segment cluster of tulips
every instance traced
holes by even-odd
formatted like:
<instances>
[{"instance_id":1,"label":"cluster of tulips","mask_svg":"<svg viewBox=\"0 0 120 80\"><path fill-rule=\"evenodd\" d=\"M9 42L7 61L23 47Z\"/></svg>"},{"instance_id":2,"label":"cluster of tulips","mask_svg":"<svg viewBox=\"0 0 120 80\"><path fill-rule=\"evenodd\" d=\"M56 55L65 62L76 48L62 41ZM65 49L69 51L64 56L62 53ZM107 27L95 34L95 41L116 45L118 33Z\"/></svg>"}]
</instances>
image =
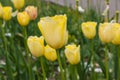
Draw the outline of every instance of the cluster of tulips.
<instances>
[{"instance_id":1,"label":"cluster of tulips","mask_svg":"<svg viewBox=\"0 0 120 80\"><path fill-rule=\"evenodd\" d=\"M33 6L27 6L23 12L19 12L20 9L24 7L24 0L12 0L12 2L17 10L14 12L12 12L12 7L8 6L2 6L0 3L0 18L5 22L11 20L11 18L17 16L18 23L23 27L23 29L25 40L24 38L25 45L27 44L29 49L31 53L34 57L39 57L44 55L46 59L48 59L50 61L55 61L57 58L58 60L61 72L62 78L62 80L65 80L63 72L63 70L60 58L59 51L58 49L62 48L67 42L68 38L67 23L67 19L66 15L57 15L53 17L49 17L41 18L39 23L38 21L38 26L43 36L39 37L35 36L31 36L27 38L26 30L25 27L29 24L30 20L35 20L37 17L37 8ZM78 46L74 44L70 44L65 47L65 53L66 57L71 64L76 64L80 62L80 45ZM47 44L48 45L45 45L44 40L44 38ZM7 48L6 49L6 55L8 55ZM46 79L46 74L44 74L44 79ZM5 42L7 43L6 39L5 37L4 41ZM43 71L43 73L45 73L44 69L42 66ZM26 50L26 53L29 53L28 50ZM3 33L4 35L5 36L5 33ZM7 47L6 45L3 46ZM25 46L26 48L27 49L27 46ZM29 65L28 68L30 68ZM4 29L4 24L3 27ZM31 77L30 74L29 76ZM42 63L40 64L42 65ZM29 57L29 54L28 55ZM29 70L30 72L30 69Z\"/></svg>"},{"instance_id":2,"label":"cluster of tulips","mask_svg":"<svg viewBox=\"0 0 120 80\"><path fill-rule=\"evenodd\" d=\"M14 12L12 12L12 7L8 6L2 6L2 4L0 4L0 18L1 18L6 21L9 21L11 18L16 16L17 15L18 22L19 22L21 26L25 26L29 24L30 20L35 20L37 17L37 7L31 6L26 7L24 11L23 12L19 12L20 9L23 8L25 3L24 4L24 0L11 0L14 5L14 6L16 9L16 11Z\"/></svg>"},{"instance_id":3,"label":"cluster of tulips","mask_svg":"<svg viewBox=\"0 0 120 80\"><path fill-rule=\"evenodd\" d=\"M10 6L3 6L0 2L0 19L3 23L1 26L1 30L3 38L3 42L5 50L4 53L5 51L6 70L7 78L11 79L9 80L14 80L12 76L13 76L12 73L9 58L8 45L7 47L8 41L8 40L6 36L7 32L6 34L5 30L6 32L5 27L7 27L11 28L11 27L10 23L9 26L6 26L7 22L10 22L11 19L17 16L18 23L23 27L24 43L26 49L26 53L28 53L26 38L27 39L26 29L25 27L29 24L31 20L35 20L37 17L38 12L37 11L37 7L31 6L27 6L24 11L21 12L21 10L25 5L25 1L23 0L11 0L12 4L13 2L14 8L17 10L13 12L13 8ZM31 65L30 67L28 63L27 68L28 66L28 72L30 77L29 80L32 80L31 76L32 74L31 69L32 71ZM12 48L13 46L13 41L14 43L13 37L13 33L10 29L11 32L10 33L11 38L10 38L12 42ZM30 61L30 56L29 58L29 63ZM15 47L14 50L15 52ZM30 54L26 54L28 55Z\"/></svg>"},{"instance_id":4,"label":"cluster of tulips","mask_svg":"<svg viewBox=\"0 0 120 80\"><path fill-rule=\"evenodd\" d=\"M106 22L104 23L100 23L99 28L99 32L98 30L99 34L98 32L100 40L104 43L106 44L111 42L112 43L116 45L119 45L120 43L120 24L118 23L110 23ZM95 37L96 33L96 27L97 23L95 22L85 22L87 23L82 23L82 30L84 34L85 37L89 39L93 39Z\"/></svg>"},{"instance_id":5,"label":"cluster of tulips","mask_svg":"<svg viewBox=\"0 0 120 80\"><path fill-rule=\"evenodd\" d=\"M80 45L77 45L73 43L69 44L67 44L68 40L67 21L67 16L65 15L57 15L50 17L46 17L40 18L40 22L39 20L38 25L40 32L43 34L40 37L34 36L27 37L25 27L29 24L30 20L35 20L37 17L37 7L31 6L26 7L24 11L23 12L19 12L20 9L24 7L24 0L12 0L12 2L17 10L14 12L12 12L12 7L8 6L2 6L0 3L0 18L4 20L4 21L8 21L13 17L17 16L18 23L24 28L24 35L25 39L24 39L26 47L26 53L28 53L28 57L31 59L30 55L29 57L29 52L27 48L28 47L32 55L33 56L37 58L42 57L40 56L45 56L46 59L52 62L58 59L58 63L60 67L60 69L62 80L65 80L64 71L62 67L62 63L60 57L59 49L65 46L65 48L64 52L67 59L70 64L75 65L79 63L80 63ZM119 45L120 43L120 24L118 23L112 23L107 22L103 23L100 23L98 32L100 40L105 44L112 43L116 45ZM84 35L87 39L94 39L96 32L97 22L83 22L81 25L82 31ZM107 80L109 79L108 59L108 54L106 51L106 74ZM42 71L43 69L44 76L44 80L46 80L46 76L43 63L41 58ZM94 65L94 51L92 55L92 61L91 61ZM29 71L31 71L30 68L28 65ZM32 60L29 60L29 64L30 62ZM76 80L79 78L76 76L77 77ZM46 44L44 42L45 40ZM8 53L7 51L6 54ZM6 40L5 38L4 40ZM119 60L120 62L120 59Z\"/></svg>"},{"instance_id":6,"label":"cluster of tulips","mask_svg":"<svg viewBox=\"0 0 120 80\"><path fill-rule=\"evenodd\" d=\"M106 47L104 48L106 49L105 52L105 59L106 73L106 80L109 80L109 59L108 54L109 56L108 52L109 54L107 47L108 44L111 43L115 45L119 45L120 43L120 24L118 23L113 23L103 22L105 23L100 23L98 30L98 34L100 39L103 44L105 44ZM86 23L82 23L82 31L84 35L87 39L93 39L95 37L96 33L96 27L97 23L95 22L84 22ZM120 57L120 53L118 53L118 57ZM120 59L117 60L119 60L118 63L118 64L120 64L120 60ZM94 57L94 54L91 55ZM119 70L120 68L120 66L120 65L119 65ZM118 74L119 72L120 70L119 71L118 69Z\"/></svg>"},{"instance_id":7,"label":"cluster of tulips","mask_svg":"<svg viewBox=\"0 0 120 80\"><path fill-rule=\"evenodd\" d=\"M50 61L56 61L54 60L58 59L60 68L61 69L62 79L63 80L64 80L64 76L62 67L60 57L59 52L58 50L63 47L67 43L68 37L68 32L66 28L67 26L66 27L67 22L67 18L66 15L58 15L51 17L47 17L41 18L39 22L38 21L38 26L43 36L39 37L35 36L30 36L27 41L28 46L33 56L38 57L42 56L42 55L46 56L44 57ZM65 53L66 57L71 64L74 65L79 63L80 61L80 46L76 47L78 46L74 44L70 44L65 47ZM44 46L44 38L47 44L48 45Z\"/></svg>"}]
</instances>

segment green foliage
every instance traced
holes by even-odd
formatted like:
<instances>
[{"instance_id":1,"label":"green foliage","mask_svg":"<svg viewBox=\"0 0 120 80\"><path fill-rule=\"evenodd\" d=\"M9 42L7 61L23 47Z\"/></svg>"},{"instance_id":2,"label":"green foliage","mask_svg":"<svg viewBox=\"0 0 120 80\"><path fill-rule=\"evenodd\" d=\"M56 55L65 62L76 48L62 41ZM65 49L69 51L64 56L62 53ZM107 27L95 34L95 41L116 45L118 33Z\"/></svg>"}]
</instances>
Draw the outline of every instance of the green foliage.
<instances>
[{"instance_id":1,"label":"green foliage","mask_svg":"<svg viewBox=\"0 0 120 80\"><path fill-rule=\"evenodd\" d=\"M36 20L35 21L31 21L29 25L27 27L27 35L29 36L33 35L40 36L41 34L38 28L37 24L41 17L48 16L53 16L59 14L66 14L68 19L67 26L67 28L69 32L69 36L68 43L76 43L78 46L80 43L81 47L81 62L77 65L76 66L77 70L80 80L93 80L89 78L91 77L91 71L89 70L90 66L91 54L91 45L90 47L91 41L86 39L83 35L81 29L81 23L85 21L95 21L99 23L103 21L100 14L99 14L93 9L88 10L83 14L80 13L73 9L57 5L52 3L46 2L43 0L26 0L26 2L25 7L29 5L33 5L38 7L38 16ZM6 79L13 77L14 79L15 80L30 80L29 77L28 72L29 72L27 67L30 65L26 64L28 62L28 58L25 52L26 50L25 46L24 45L24 38L22 30L22 28L18 23L16 17L13 17L11 21L7 22L5 28L5 33L11 33L12 37L10 36L6 36L7 40L7 45L9 54L8 55L8 60L9 64L7 67L9 71L6 72L5 55L5 50L3 38L1 31L2 19L0 22L0 80L14 80L12 79ZM97 80L104 80L106 76L105 66L103 61L104 59L105 50L104 49L104 45L101 43L97 33L97 35L94 40L94 44L95 56L95 61L99 66L102 70L102 73L96 73L97 77L96 75ZM45 69L45 70L48 80L61 80L60 76L60 72L58 70L58 62L56 61L52 63L48 61L43 57L43 61ZM34 79L35 80L43 80L43 75L41 67L40 60L33 57L32 57L31 63L32 61L32 76ZM74 66L69 65L65 57L62 57L61 59L63 63L62 64L66 74L66 80L75 80L74 71ZM8 5L13 7L13 5L10 0L0 0L0 1L3 5L4 6ZM116 68L114 69L116 73L110 73L111 76L118 76L118 74ZM64 56L64 49L61 49L60 54L63 54L60 56ZM114 56L114 62L115 60L116 62L116 57L118 56ZM88 62L86 66L85 67L85 62ZM109 48L113 48L113 46L109 46ZM111 64L111 68L113 68L113 64ZM24 10L25 9L21 9L20 11ZM113 49L111 52L114 51ZM112 55L114 54L109 53ZM15 11L15 9L12 10ZM109 79L112 80L112 79L113 78Z\"/></svg>"}]
</instances>

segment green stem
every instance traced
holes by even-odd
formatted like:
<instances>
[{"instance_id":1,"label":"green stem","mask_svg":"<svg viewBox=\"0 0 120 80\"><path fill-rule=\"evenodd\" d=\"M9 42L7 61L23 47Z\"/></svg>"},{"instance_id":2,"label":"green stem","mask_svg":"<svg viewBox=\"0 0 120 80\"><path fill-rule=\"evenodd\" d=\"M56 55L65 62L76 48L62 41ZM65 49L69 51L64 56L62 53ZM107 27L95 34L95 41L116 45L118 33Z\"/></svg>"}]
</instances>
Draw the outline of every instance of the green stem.
<instances>
[{"instance_id":1,"label":"green stem","mask_svg":"<svg viewBox=\"0 0 120 80\"><path fill-rule=\"evenodd\" d=\"M93 39L91 43L91 47L92 51L91 49L92 53L92 57L91 61L92 65L92 79L95 80L96 80L95 77L95 72L94 68L95 70L94 59L95 54L94 49L94 41Z\"/></svg>"},{"instance_id":2,"label":"green stem","mask_svg":"<svg viewBox=\"0 0 120 80\"><path fill-rule=\"evenodd\" d=\"M119 58L118 63L119 61L119 67L118 74L120 74L120 52L119 54ZM118 76L118 80L120 80L120 76Z\"/></svg>"},{"instance_id":3,"label":"green stem","mask_svg":"<svg viewBox=\"0 0 120 80\"><path fill-rule=\"evenodd\" d=\"M36 32L37 34L36 30L36 26L37 28L36 23L35 21L32 21L32 26L34 30L34 35L37 35Z\"/></svg>"},{"instance_id":4,"label":"green stem","mask_svg":"<svg viewBox=\"0 0 120 80\"><path fill-rule=\"evenodd\" d=\"M12 73L11 68L9 61L9 55L7 45L7 37L6 39L5 34L4 27L6 26L1 26L2 35L3 39L3 42L5 50L6 62L6 72L8 79L13 80L14 80Z\"/></svg>"},{"instance_id":5,"label":"green stem","mask_svg":"<svg viewBox=\"0 0 120 80\"><path fill-rule=\"evenodd\" d=\"M107 19L106 21L109 22L109 9L107 12L107 17L106 15ZM106 4L109 8L109 0L106 0Z\"/></svg>"},{"instance_id":6,"label":"green stem","mask_svg":"<svg viewBox=\"0 0 120 80\"><path fill-rule=\"evenodd\" d=\"M54 62L52 62L52 77L54 77Z\"/></svg>"},{"instance_id":7,"label":"green stem","mask_svg":"<svg viewBox=\"0 0 120 80\"><path fill-rule=\"evenodd\" d=\"M36 73L37 77L37 80L40 80L39 73L37 69Z\"/></svg>"},{"instance_id":8,"label":"green stem","mask_svg":"<svg viewBox=\"0 0 120 80\"><path fill-rule=\"evenodd\" d=\"M78 11L79 1L80 0L76 0L76 11Z\"/></svg>"},{"instance_id":9,"label":"green stem","mask_svg":"<svg viewBox=\"0 0 120 80\"><path fill-rule=\"evenodd\" d=\"M19 58L18 56L17 58L18 54L16 54L16 52L14 42L14 34L13 27L11 25L10 21L8 21L8 26L10 30L11 35L10 38L11 45L10 45L12 50L12 54L16 62L16 68L18 75L15 77L19 80L20 80L20 75L19 64L19 60L18 62Z\"/></svg>"},{"instance_id":10,"label":"green stem","mask_svg":"<svg viewBox=\"0 0 120 80\"><path fill-rule=\"evenodd\" d=\"M43 73L44 80L46 80L46 73L44 67L44 65L42 57L40 57L40 61Z\"/></svg>"},{"instance_id":11,"label":"green stem","mask_svg":"<svg viewBox=\"0 0 120 80\"><path fill-rule=\"evenodd\" d=\"M64 53L63 55L64 65L64 69L66 69L67 68L66 61L65 62L66 58Z\"/></svg>"},{"instance_id":12,"label":"green stem","mask_svg":"<svg viewBox=\"0 0 120 80\"><path fill-rule=\"evenodd\" d=\"M119 18L119 11L116 11L116 21L118 24Z\"/></svg>"},{"instance_id":13,"label":"green stem","mask_svg":"<svg viewBox=\"0 0 120 80\"><path fill-rule=\"evenodd\" d=\"M108 48L107 50L107 45L105 45L105 60L106 72L106 80L109 80L109 73L108 60L108 50L107 52Z\"/></svg>"},{"instance_id":14,"label":"green stem","mask_svg":"<svg viewBox=\"0 0 120 80\"><path fill-rule=\"evenodd\" d=\"M67 67L65 54L63 54L63 58L64 68L64 75L66 78L66 74L67 72L66 71Z\"/></svg>"},{"instance_id":15,"label":"green stem","mask_svg":"<svg viewBox=\"0 0 120 80\"><path fill-rule=\"evenodd\" d=\"M20 69L24 70L25 68L25 70L24 75L25 73L24 77L25 75L25 79L28 79L27 74L27 70L28 66L27 68L27 63L25 59L27 57L24 57L23 53L22 55L22 50L20 46L21 45L17 46L18 50L19 54L18 52L19 56L18 54L19 58L18 59L18 63L19 69ZM22 69L20 63L19 59L20 57L25 67L23 68ZM18 44L20 44L20 41L18 41ZM19 76L19 75L18 74L18 76Z\"/></svg>"},{"instance_id":16,"label":"green stem","mask_svg":"<svg viewBox=\"0 0 120 80\"><path fill-rule=\"evenodd\" d=\"M75 80L78 80L78 76L77 67L76 65L72 65L74 66L74 69L75 73L74 71L75 75Z\"/></svg>"},{"instance_id":17,"label":"green stem","mask_svg":"<svg viewBox=\"0 0 120 80\"><path fill-rule=\"evenodd\" d=\"M119 76L120 72L120 49L119 51L120 46L118 46L118 80L120 80L120 74Z\"/></svg>"},{"instance_id":18,"label":"green stem","mask_svg":"<svg viewBox=\"0 0 120 80\"><path fill-rule=\"evenodd\" d=\"M109 9L107 12L107 20L109 23Z\"/></svg>"},{"instance_id":19,"label":"green stem","mask_svg":"<svg viewBox=\"0 0 120 80\"><path fill-rule=\"evenodd\" d=\"M59 50L57 50L58 61L60 68L60 69L62 80L65 80L63 69L61 61L60 56Z\"/></svg>"},{"instance_id":20,"label":"green stem","mask_svg":"<svg viewBox=\"0 0 120 80\"><path fill-rule=\"evenodd\" d=\"M119 66L118 62L119 64L118 59L119 59L118 56L118 52L119 50L117 45L113 45L113 53L115 53L114 56L114 76L115 80L118 80L118 73L119 69L118 71L118 64Z\"/></svg>"},{"instance_id":21,"label":"green stem","mask_svg":"<svg viewBox=\"0 0 120 80\"><path fill-rule=\"evenodd\" d=\"M34 80L32 73L31 58L29 55L30 55L29 52L27 45L27 34L26 27L23 27L23 31L24 39L24 44L26 51L28 59L28 64L27 68L28 66L29 79L30 80Z\"/></svg>"}]
</instances>

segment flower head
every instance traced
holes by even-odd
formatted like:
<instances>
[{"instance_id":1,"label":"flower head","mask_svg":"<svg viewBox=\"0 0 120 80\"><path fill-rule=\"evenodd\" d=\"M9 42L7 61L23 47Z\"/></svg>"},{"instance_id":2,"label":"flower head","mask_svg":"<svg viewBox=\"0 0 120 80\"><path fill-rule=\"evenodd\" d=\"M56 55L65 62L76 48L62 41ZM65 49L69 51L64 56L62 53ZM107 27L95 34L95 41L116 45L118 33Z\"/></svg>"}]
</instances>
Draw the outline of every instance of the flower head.
<instances>
[{"instance_id":1,"label":"flower head","mask_svg":"<svg viewBox=\"0 0 120 80\"><path fill-rule=\"evenodd\" d=\"M112 43L118 45L120 44L120 24L116 23L114 23L114 29L113 29L115 34L114 39L113 37Z\"/></svg>"},{"instance_id":2,"label":"flower head","mask_svg":"<svg viewBox=\"0 0 120 80\"><path fill-rule=\"evenodd\" d=\"M114 36L114 29L113 31L114 27L114 23L102 23L104 24L101 23L99 27L99 36L100 40L104 43L108 43L112 41Z\"/></svg>"},{"instance_id":3,"label":"flower head","mask_svg":"<svg viewBox=\"0 0 120 80\"><path fill-rule=\"evenodd\" d=\"M45 54L44 54L47 60L48 59L50 61L55 61L57 59L57 55L56 50L52 48L48 45L46 45L45 50Z\"/></svg>"},{"instance_id":4,"label":"flower head","mask_svg":"<svg viewBox=\"0 0 120 80\"><path fill-rule=\"evenodd\" d=\"M36 57L40 57L40 56L44 55L44 39L41 35L41 37L34 36L30 36L27 40L27 44L30 51L32 55Z\"/></svg>"},{"instance_id":5,"label":"flower head","mask_svg":"<svg viewBox=\"0 0 120 80\"><path fill-rule=\"evenodd\" d=\"M28 12L23 11L25 12L19 12L17 15L17 19L20 25L23 26L27 26L28 25L30 21L30 17L29 16L27 13Z\"/></svg>"},{"instance_id":6,"label":"flower head","mask_svg":"<svg viewBox=\"0 0 120 80\"><path fill-rule=\"evenodd\" d=\"M96 27L97 23L95 22L85 22L83 23L82 24L82 31L85 37L89 39L93 39L95 37L96 33Z\"/></svg>"},{"instance_id":7,"label":"flower head","mask_svg":"<svg viewBox=\"0 0 120 80\"><path fill-rule=\"evenodd\" d=\"M11 19L12 17L12 7L8 6L4 7L3 8L3 15L2 16L5 21L6 19L6 21Z\"/></svg>"},{"instance_id":8,"label":"flower head","mask_svg":"<svg viewBox=\"0 0 120 80\"><path fill-rule=\"evenodd\" d=\"M19 10L20 9L24 7L25 1L23 0L11 0L13 3L15 8Z\"/></svg>"},{"instance_id":9,"label":"flower head","mask_svg":"<svg viewBox=\"0 0 120 80\"><path fill-rule=\"evenodd\" d=\"M49 45L53 48L58 49L62 47L67 43L68 37L68 33L66 29L67 25L66 27L67 23L67 19L66 15L57 15L53 17L49 17L41 18L39 23L38 21L38 25L41 32L45 39L45 40L47 43Z\"/></svg>"},{"instance_id":10,"label":"flower head","mask_svg":"<svg viewBox=\"0 0 120 80\"><path fill-rule=\"evenodd\" d=\"M65 47L65 53L66 57L71 64L78 64L80 61L80 46L77 47L75 44L71 44L73 45L69 45Z\"/></svg>"},{"instance_id":11,"label":"flower head","mask_svg":"<svg viewBox=\"0 0 120 80\"><path fill-rule=\"evenodd\" d=\"M31 6L29 6L25 8L25 10L29 15L31 20L35 20L37 17L37 7Z\"/></svg>"}]
</instances>

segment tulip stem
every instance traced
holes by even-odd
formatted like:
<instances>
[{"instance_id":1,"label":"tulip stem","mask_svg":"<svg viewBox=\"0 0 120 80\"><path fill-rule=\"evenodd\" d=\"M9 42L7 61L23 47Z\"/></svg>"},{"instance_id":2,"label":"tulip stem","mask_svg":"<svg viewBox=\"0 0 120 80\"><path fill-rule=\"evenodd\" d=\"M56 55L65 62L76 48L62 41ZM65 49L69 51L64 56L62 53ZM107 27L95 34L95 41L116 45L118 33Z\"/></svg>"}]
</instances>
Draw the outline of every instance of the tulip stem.
<instances>
[{"instance_id":1,"label":"tulip stem","mask_svg":"<svg viewBox=\"0 0 120 80\"><path fill-rule=\"evenodd\" d=\"M91 49L92 55L91 61L92 63L91 62L92 68L92 79L95 80L96 80L95 77L95 72L94 68L95 70L94 59L94 54L95 56L94 49L94 40L92 40L91 43L91 47L92 51Z\"/></svg>"},{"instance_id":2,"label":"tulip stem","mask_svg":"<svg viewBox=\"0 0 120 80\"><path fill-rule=\"evenodd\" d=\"M116 11L116 21L118 24L119 18L119 11Z\"/></svg>"},{"instance_id":3,"label":"tulip stem","mask_svg":"<svg viewBox=\"0 0 120 80\"><path fill-rule=\"evenodd\" d=\"M109 80L109 74L108 61L108 56L107 45L105 45L105 60L106 72L106 80Z\"/></svg>"},{"instance_id":4,"label":"tulip stem","mask_svg":"<svg viewBox=\"0 0 120 80\"><path fill-rule=\"evenodd\" d=\"M8 79L13 80L14 80L12 73L11 68L9 61L9 57L8 54L9 56L7 45L7 38L5 37L5 33L4 29L5 25L4 23L1 27L2 36L3 38L3 42L5 50L5 54L6 58L5 56L6 60L6 72Z\"/></svg>"},{"instance_id":5,"label":"tulip stem","mask_svg":"<svg viewBox=\"0 0 120 80\"><path fill-rule=\"evenodd\" d=\"M52 64L52 77L54 77L54 62L50 64Z\"/></svg>"},{"instance_id":6,"label":"tulip stem","mask_svg":"<svg viewBox=\"0 0 120 80\"><path fill-rule=\"evenodd\" d=\"M75 80L78 80L78 76L77 67L76 65L72 65L74 66L75 76Z\"/></svg>"},{"instance_id":7,"label":"tulip stem","mask_svg":"<svg viewBox=\"0 0 120 80\"><path fill-rule=\"evenodd\" d=\"M59 50L57 50L58 61L60 68L60 69L62 80L65 80L63 69L61 61L60 56Z\"/></svg>"},{"instance_id":8,"label":"tulip stem","mask_svg":"<svg viewBox=\"0 0 120 80\"><path fill-rule=\"evenodd\" d=\"M63 54L63 58L64 68L64 75L66 78L66 69L67 67L65 54Z\"/></svg>"},{"instance_id":9,"label":"tulip stem","mask_svg":"<svg viewBox=\"0 0 120 80\"><path fill-rule=\"evenodd\" d=\"M78 11L79 4L79 0L76 0L76 11Z\"/></svg>"},{"instance_id":10,"label":"tulip stem","mask_svg":"<svg viewBox=\"0 0 120 80\"><path fill-rule=\"evenodd\" d=\"M44 80L46 80L46 73L44 67L44 65L42 57L40 57L41 68L42 68Z\"/></svg>"},{"instance_id":11,"label":"tulip stem","mask_svg":"<svg viewBox=\"0 0 120 80\"><path fill-rule=\"evenodd\" d=\"M23 27L23 31L24 39L24 44L26 51L28 59L28 67L27 65L29 74L29 80L35 80L33 79L32 70L31 63L31 59L29 55L30 55L29 52L27 45L27 34L26 27Z\"/></svg>"},{"instance_id":12,"label":"tulip stem","mask_svg":"<svg viewBox=\"0 0 120 80\"><path fill-rule=\"evenodd\" d=\"M120 74L120 52L119 54L119 61L118 59L119 65L119 69L118 72L119 70L118 74ZM120 76L118 76L118 80L120 80Z\"/></svg>"},{"instance_id":13,"label":"tulip stem","mask_svg":"<svg viewBox=\"0 0 120 80\"><path fill-rule=\"evenodd\" d=\"M71 73L71 80L80 80L78 78L77 65L70 64L72 70ZM73 75L73 73L74 73L74 74Z\"/></svg>"},{"instance_id":14,"label":"tulip stem","mask_svg":"<svg viewBox=\"0 0 120 80\"><path fill-rule=\"evenodd\" d=\"M106 21L109 22L109 8L107 11ZM109 0L106 0L106 6L110 7L109 6Z\"/></svg>"},{"instance_id":15,"label":"tulip stem","mask_svg":"<svg viewBox=\"0 0 120 80\"><path fill-rule=\"evenodd\" d=\"M118 56L118 80L120 80L120 75L119 77L120 71L120 49L119 51L120 46L118 46L118 54L117 52Z\"/></svg>"}]
</instances>

